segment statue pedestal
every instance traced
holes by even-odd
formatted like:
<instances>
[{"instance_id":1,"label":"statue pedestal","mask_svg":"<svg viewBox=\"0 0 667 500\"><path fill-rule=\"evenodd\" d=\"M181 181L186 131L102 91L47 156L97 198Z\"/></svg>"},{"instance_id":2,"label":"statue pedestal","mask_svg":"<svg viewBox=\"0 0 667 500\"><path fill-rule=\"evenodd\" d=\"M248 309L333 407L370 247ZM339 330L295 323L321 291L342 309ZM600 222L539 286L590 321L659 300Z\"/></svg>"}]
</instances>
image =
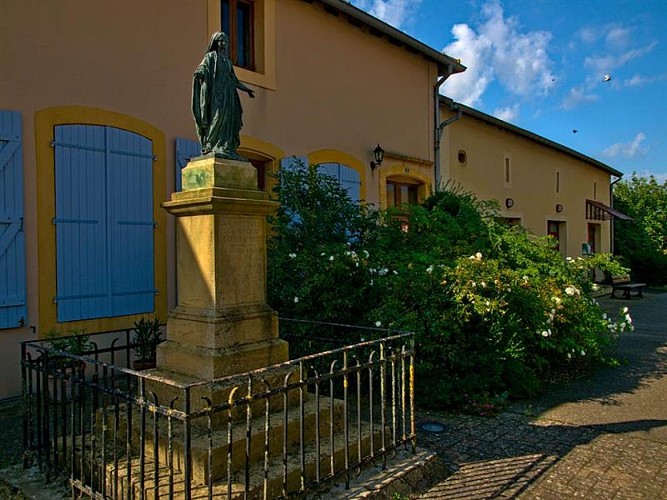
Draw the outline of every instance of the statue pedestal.
<instances>
[{"instance_id":1,"label":"statue pedestal","mask_svg":"<svg viewBox=\"0 0 667 500\"><path fill-rule=\"evenodd\" d=\"M158 347L157 371L175 373L199 379L212 379L261 368L288 360L288 344L278 338L278 316L266 303L266 266L267 216L277 210L278 204L268 200L268 194L257 190L257 171L250 163L217 158L211 156L192 160L182 173L184 191L172 194L171 201L163 203L163 207L177 218L177 251L178 307L171 313L167 323L168 339Z\"/></svg>"}]
</instances>

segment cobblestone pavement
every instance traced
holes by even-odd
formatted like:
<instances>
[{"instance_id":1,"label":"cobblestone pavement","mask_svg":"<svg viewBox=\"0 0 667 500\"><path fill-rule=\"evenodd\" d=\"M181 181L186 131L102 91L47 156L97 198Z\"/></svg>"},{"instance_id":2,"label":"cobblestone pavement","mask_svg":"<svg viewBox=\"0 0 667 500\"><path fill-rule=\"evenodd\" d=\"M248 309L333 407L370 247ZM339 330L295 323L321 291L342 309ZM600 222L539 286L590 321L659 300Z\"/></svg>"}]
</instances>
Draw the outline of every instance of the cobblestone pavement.
<instances>
[{"instance_id":1,"label":"cobblestone pavement","mask_svg":"<svg viewBox=\"0 0 667 500\"><path fill-rule=\"evenodd\" d=\"M497 418L459 416L422 412L418 416L420 422L437 421L446 426L443 433L419 432L419 445L437 452L449 467L451 475L418 498L428 499L466 499L511 498L552 500L574 498L605 499L667 499L667 294L647 294L646 299L627 301L600 301L609 311L628 305L635 320L636 331L620 338L617 355L623 361L620 368L600 370L587 379L566 384L539 399L515 405Z\"/></svg>"}]
</instances>

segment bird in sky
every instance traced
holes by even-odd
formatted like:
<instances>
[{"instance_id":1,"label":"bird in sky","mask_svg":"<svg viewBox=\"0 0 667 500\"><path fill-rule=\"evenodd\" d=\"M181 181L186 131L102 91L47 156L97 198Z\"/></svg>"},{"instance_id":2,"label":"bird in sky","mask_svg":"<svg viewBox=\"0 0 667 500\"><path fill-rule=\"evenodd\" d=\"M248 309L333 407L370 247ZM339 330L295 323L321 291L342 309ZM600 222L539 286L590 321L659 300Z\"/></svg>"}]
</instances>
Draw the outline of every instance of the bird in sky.
<instances>
[{"instance_id":1,"label":"bird in sky","mask_svg":"<svg viewBox=\"0 0 667 500\"><path fill-rule=\"evenodd\" d=\"M607 82L611 81L612 78L610 74L605 74L603 78L604 83L605 82Z\"/></svg>"}]
</instances>

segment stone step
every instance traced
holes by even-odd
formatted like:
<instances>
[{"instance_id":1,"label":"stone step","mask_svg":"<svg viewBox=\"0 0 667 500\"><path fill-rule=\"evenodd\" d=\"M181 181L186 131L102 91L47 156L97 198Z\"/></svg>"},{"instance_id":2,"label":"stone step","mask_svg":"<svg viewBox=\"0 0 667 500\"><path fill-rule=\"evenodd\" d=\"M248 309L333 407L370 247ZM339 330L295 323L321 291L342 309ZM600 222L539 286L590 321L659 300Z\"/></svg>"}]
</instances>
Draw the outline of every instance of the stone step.
<instances>
[{"instance_id":1,"label":"stone step","mask_svg":"<svg viewBox=\"0 0 667 500\"><path fill-rule=\"evenodd\" d=\"M209 445L211 449L212 472L214 481L227 475L228 443L229 424L219 422L212 430L210 434L200 427L193 429L190 444L194 480L205 482L208 477ZM299 449L301 438L301 429L300 406L288 408L287 427L283 411L271 413L269 420L268 457L282 456L284 447L288 453ZM166 421L162 421L159 427L158 450L158 463L166 463L171 452L172 460L179 468L184 461L183 424L174 420L172 430L172 444L170 449ZM337 399L321 398L319 405L319 437L329 436L331 432L338 434L343 432L344 418L344 403ZM232 458L231 471L235 472L244 468L246 461L247 422L245 418L235 420L231 429L232 441L231 454ZM248 449L250 463L264 459L266 451L266 419L263 414L251 419L252 436ZM303 420L303 439L305 445L314 442L317 436L316 429L316 421L318 414L318 406L315 397L309 397L304 399ZM145 434L145 453L148 458L155 459L155 442L153 438L153 416L147 411ZM140 433L140 421L139 410L135 407L132 417L132 449L134 453L139 453ZM115 445L124 451L126 445L126 413L124 408L119 412L118 433ZM106 425L102 426L100 421L96 427L99 443L102 428L107 429L106 442L112 444L113 436L111 429L115 429L114 414L108 412Z\"/></svg>"},{"instance_id":2,"label":"stone step","mask_svg":"<svg viewBox=\"0 0 667 500\"><path fill-rule=\"evenodd\" d=\"M332 455L332 442L328 436L321 440L319 451L315 444L311 444L304 449L303 460L299 451L288 454L286 461L280 456L270 458L268 469L265 474L263 459L252 464L248 476L248 499L263 498L265 487L269 498L277 498L282 496L284 492L295 493L314 483L325 479L332 475L345 470L346 456L344 436L340 433L334 436ZM181 498L184 488L184 480L182 469L173 472L171 476L168 469L163 465L159 466L157 486L155 482L155 462L146 458L144 465L144 498L151 500L155 498L166 497L170 494L170 484L175 498ZM133 457L131 463L131 479L127 481L127 462L120 462L118 468L118 485L114 487L114 464L107 464L106 474L108 489L114 493L113 498L125 498L129 487L138 499L142 482L139 477L140 466L138 457ZM374 452L380 450L380 431L376 430L372 440L368 423L364 423L361 437L357 432L356 426L350 429L348 440L348 464L358 461L358 453L361 448L362 458L370 453L372 441ZM245 498L245 469L232 473L232 481L229 485L225 477L212 482L212 496L218 498L227 498L231 487L231 499ZM207 498L210 492L206 482L193 478L191 490L193 498ZM317 474L317 458L319 454L319 478ZM350 475L355 475L355 470L349 470Z\"/></svg>"}]
</instances>

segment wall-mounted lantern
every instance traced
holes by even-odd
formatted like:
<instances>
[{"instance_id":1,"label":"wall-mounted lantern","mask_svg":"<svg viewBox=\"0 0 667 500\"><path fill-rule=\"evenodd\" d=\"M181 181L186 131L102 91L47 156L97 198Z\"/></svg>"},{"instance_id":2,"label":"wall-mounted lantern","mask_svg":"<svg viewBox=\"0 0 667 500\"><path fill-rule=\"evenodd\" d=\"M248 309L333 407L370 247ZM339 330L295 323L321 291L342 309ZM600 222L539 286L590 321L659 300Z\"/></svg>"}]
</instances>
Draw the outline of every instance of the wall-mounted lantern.
<instances>
[{"instance_id":1,"label":"wall-mounted lantern","mask_svg":"<svg viewBox=\"0 0 667 500\"><path fill-rule=\"evenodd\" d=\"M563 210L563 205L561 204L556 204L556 211L557 213L561 213Z\"/></svg>"},{"instance_id":2,"label":"wall-mounted lantern","mask_svg":"<svg viewBox=\"0 0 667 500\"><path fill-rule=\"evenodd\" d=\"M378 144L374 150L373 149L374 161L370 161L370 165L371 169L374 169L378 167L382 164L384 156L384 150L380 147L379 142Z\"/></svg>"},{"instance_id":3,"label":"wall-mounted lantern","mask_svg":"<svg viewBox=\"0 0 667 500\"><path fill-rule=\"evenodd\" d=\"M506 208L510 209L511 208L513 207L515 203L513 199L511 198L506 198L505 203Z\"/></svg>"}]
</instances>

